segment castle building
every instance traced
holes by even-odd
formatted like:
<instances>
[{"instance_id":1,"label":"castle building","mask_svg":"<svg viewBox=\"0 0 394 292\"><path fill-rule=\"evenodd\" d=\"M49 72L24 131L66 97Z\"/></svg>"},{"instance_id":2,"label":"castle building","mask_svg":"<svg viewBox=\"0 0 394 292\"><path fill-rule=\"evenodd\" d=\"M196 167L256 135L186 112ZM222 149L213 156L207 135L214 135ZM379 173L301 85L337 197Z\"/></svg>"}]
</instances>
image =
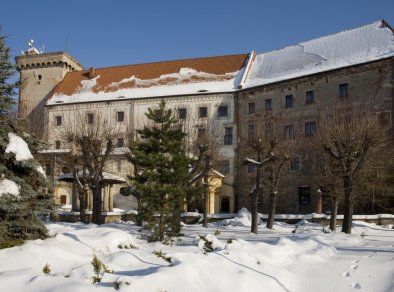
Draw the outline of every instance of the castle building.
<instances>
[{"instance_id":1,"label":"castle building","mask_svg":"<svg viewBox=\"0 0 394 292\"><path fill-rule=\"evenodd\" d=\"M222 181L213 190L210 213L232 212L249 205L249 194L255 174L254 170L244 164L244 158L250 154L247 144L250 136L266 131L273 115L282 117L286 121L287 131L291 131L300 143L318 129L319 118L322 111L344 95L362 96L369 95L379 100L381 118L393 127L392 113L394 108L394 32L385 21L378 21L371 24L270 52L200 58L83 70L82 66L65 52L57 53L30 52L16 58L22 84L19 100L20 116L36 122L37 131L50 145L42 159L48 174L56 179L70 171L61 166L61 154L67 147L57 137L66 121L82 113L88 119L94 119L98 115L120 126L123 134L118 137L118 148L111 156L105 172L124 178L134 170L127 159L126 146L136 138L135 131L147 123L145 113L149 107L157 106L163 99L183 123L193 138L205 132L217 140L216 174L214 178ZM286 196L279 197L278 212L309 212L313 210L313 193L319 188L309 181L311 167L304 162L309 154L300 148L297 160L290 162L288 167L290 187ZM64 204L71 204L76 212L78 208L77 196L68 183L59 181L55 196ZM136 207L118 193L121 184L110 184L107 191L115 206L124 209Z\"/></svg>"}]
</instances>

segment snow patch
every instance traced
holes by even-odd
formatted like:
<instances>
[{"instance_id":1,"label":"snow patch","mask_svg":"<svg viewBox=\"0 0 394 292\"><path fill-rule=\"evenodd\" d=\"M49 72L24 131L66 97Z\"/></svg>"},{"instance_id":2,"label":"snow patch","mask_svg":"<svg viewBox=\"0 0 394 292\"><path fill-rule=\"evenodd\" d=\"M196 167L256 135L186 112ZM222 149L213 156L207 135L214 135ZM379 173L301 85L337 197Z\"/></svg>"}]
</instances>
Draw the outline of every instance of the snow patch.
<instances>
[{"instance_id":1,"label":"snow patch","mask_svg":"<svg viewBox=\"0 0 394 292\"><path fill-rule=\"evenodd\" d=\"M190 68L180 68L179 72L177 73L163 74L157 78L151 79L140 79L134 76L134 75L128 78L126 78L118 82L112 82L109 87L119 87L119 85L130 83L136 87L147 87L156 86L164 83L168 85L175 85L180 83L189 82L193 81L193 79L202 80L225 80L232 79L237 76L238 71L229 73L222 74L218 75L204 72L200 72L194 69Z\"/></svg>"},{"instance_id":2,"label":"snow patch","mask_svg":"<svg viewBox=\"0 0 394 292\"><path fill-rule=\"evenodd\" d=\"M93 87L97 85L97 79L100 78L100 75L97 76L91 79L86 80L82 80L81 82L81 86L79 90L77 91L80 93L88 93L92 91Z\"/></svg>"},{"instance_id":3,"label":"snow patch","mask_svg":"<svg viewBox=\"0 0 394 292\"><path fill-rule=\"evenodd\" d=\"M236 88L236 78L239 74L243 74L243 70L218 75L205 72L200 72L191 68L181 68L179 72L161 75L160 77L152 79L140 79L134 76L129 77L117 82L111 83L107 88L103 88L100 92L95 93L91 90L97 85L97 80L100 76L95 77L94 79L82 81L80 89L75 93L71 95L59 94L55 94L46 104L53 105L59 103L73 103L89 101L103 101L125 99L130 99L152 97L193 94L207 92L233 92ZM130 84L131 88L118 88L125 84Z\"/></svg>"},{"instance_id":4,"label":"snow patch","mask_svg":"<svg viewBox=\"0 0 394 292\"><path fill-rule=\"evenodd\" d=\"M46 174L41 165L37 167L36 170L46 178Z\"/></svg>"},{"instance_id":5,"label":"snow patch","mask_svg":"<svg viewBox=\"0 0 394 292\"><path fill-rule=\"evenodd\" d=\"M19 197L20 193L20 188L14 181L3 178L3 179L0 180L0 197L4 196L2 195L7 195L7 194L15 197Z\"/></svg>"},{"instance_id":6,"label":"snow patch","mask_svg":"<svg viewBox=\"0 0 394 292\"><path fill-rule=\"evenodd\" d=\"M245 208L241 208L236 215L236 217L232 219L230 219L222 220L220 223L219 221L219 225L224 226L233 226L250 227L251 225L251 213ZM262 222L259 215L259 224L263 223Z\"/></svg>"},{"instance_id":7,"label":"snow patch","mask_svg":"<svg viewBox=\"0 0 394 292\"><path fill-rule=\"evenodd\" d=\"M28 145L22 138L18 136L14 133L10 132L11 133L8 133L9 142L6 148L5 152L8 153L14 153L17 161L19 161L33 159L33 156L30 151Z\"/></svg>"}]
</instances>

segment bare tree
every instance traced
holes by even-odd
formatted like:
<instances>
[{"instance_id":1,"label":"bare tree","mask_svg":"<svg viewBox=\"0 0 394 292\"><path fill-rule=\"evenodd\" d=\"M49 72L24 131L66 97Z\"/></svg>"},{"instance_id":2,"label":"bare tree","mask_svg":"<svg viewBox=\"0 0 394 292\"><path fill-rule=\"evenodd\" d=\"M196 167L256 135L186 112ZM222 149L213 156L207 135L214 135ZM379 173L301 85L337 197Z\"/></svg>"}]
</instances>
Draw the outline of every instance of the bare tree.
<instances>
[{"instance_id":1,"label":"bare tree","mask_svg":"<svg viewBox=\"0 0 394 292\"><path fill-rule=\"evenodd\" d=\"M320 186L319 189L320 191L328 196L331 205L330 207L331 211L330 218L330 230L335 231L336 227L338 208L339 202L342 196L343 190L343 185L342 180L340 175L338 175L340 172L340 165L327 154L326 151L321 152L321 149L317 148L311 148L316 149L321 157L313 177L314 181Z\"/></svg>"},{"instance_id":2,"label":"bare tree","mask_svg":"<svg viewBox=\"0 0 394 292\"><path fill-rule=\"evenodd\" d=\"M363 169L367 166L367 161L371 158L373 153L377 151L387 143L384 131L379 124L376 115L376 110L372 103L364 100L353 100L349 98L333 105L331 109L327 109L322 118L316 137L323 151L325 151L332 161L326 165L329 167L335 167L332 172L340 177L342 181L345 202L344 211L344 218L342 228L342 232L351 234L352 220L355 198L354 187L359 183L358 176Z\"/></svg>"},{"instance_id":3,"label":"bare tree","mask_svg":"<svg viewBox=\"0 0 394 292\"><path fill-rule=\"evenodd\" d=\"M92 221L97 224L102 224L102 190L103 170L108 160L109 156L116 146L115 140L124 133L118 124L113 122L109 121L98 111L82 111L70 112L65 116L62 117L64 121L60 129L54 130L54 136L58 138L64 145L67 149L65 156L72 169L75 184L77 188L80 200L81 219L84 218L88 188L93 193L93 204Z\"/></svg>"},{"instance_id":4,"label":"bare tree","mask_svg":"<svg viewBox=\"0 0 394 292\"><path fill-rule=\"evenodd\" d=\"M287 139L280 134L270 141L270 147L272 152L274 153L275 157L267 166L267 170L264 177L268 188L269 202L268 211L267 228L272 229L273 227L274 219L276 211L276 203L278 195L284 191L284 186L283 181L286 176L284 172L286 167L290 159L292 159L294 152L294 141L291 136Z\"/></svg>"},{"instance_id":5,"label":"bare tree","mask_svg":"<svg viewBox=\"0 0 394 292\"><path fill-rule=\"evenodd\" d=\"M191 156L195 158L196 163L191 171L195 173L195 175L190 183L195 183L202 180L202 184L203 188L202 197L204 201L204 206L203 210L204 214L203 221L203 227L208 227L209 192L209 178L210 172L218 166L223 157L220 149L223 144L223 139L224 135L221 123L217 120L215 116L211 116L202 121L198 121L190 117L180 120L181 123L184 130L188 135L185 141L185 146L186 150Z\"/></svg>"},{"instance_id":6,"label":"bare tree","mask_svg":"<svg viewBox=\"0 0 394 292\"><path fill-rule=\"evenodd\" d=\"M248 145L253 149L256 159L252 159L248 157L244 160L245 164L250 164L256 166L257 172L255 180L255 184L250 193L250 197L251 221L251 232L257 234L258 232L258 225L259 221L258 212L258 200L263 194L263 168L270 163L272 163L276 158L272 148L272 144L263 139L260 138Z\"/></svg>"}]
</instances>

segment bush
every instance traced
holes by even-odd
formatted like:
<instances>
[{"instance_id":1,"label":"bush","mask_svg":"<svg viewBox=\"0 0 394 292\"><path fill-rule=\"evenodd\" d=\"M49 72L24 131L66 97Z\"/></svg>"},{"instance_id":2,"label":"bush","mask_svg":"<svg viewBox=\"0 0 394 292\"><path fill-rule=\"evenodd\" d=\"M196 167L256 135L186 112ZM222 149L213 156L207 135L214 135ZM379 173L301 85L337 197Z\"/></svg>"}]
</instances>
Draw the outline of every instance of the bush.
<instances>
[{"instance_id":1,"label":"bush","mask_svg":"<svg viewBox=\"0 0 394 292\"><path fill-rule=\"evenodd\" d=\"M170 257L166 255L160 250L158 251L154 250L153 253L155 255L159 258L161 258L167 262L171 265L172 264L172 260L171 257Z\"/></svg>"},{"instance_id":2,"label":"bush","mask_svg":"<svg viewBox=\"0 0 394 292\"><path fill-rule=\"evenodd\" d=\"M93 267L95 276L94 274L93 279L93 284L101 282L102 276L105 273L114 273L114 271L109 269L105 264L103 264L101 260L94 254L93 253L93 258L91 263Z\"/></svg>"},{"instance_id":3,"label":"bush","mask_svg":"<svg viewBox=\"0 0 394 292\"><path fill-rule=\"evenodd\" d=\"M23 244L23 240L21 239L6 239L2 241L0 241L0 249L10 248L16 246L22 245Z\"/></svg>"},{"instance_id":4,"label":"bush","mask_svg":"<svg viewBox=\"0 0 394 292\"><path fill-rule=\"evenodd\" d=\"M45 275L48 275L51 271L49 264L47 264L49 263L45 264L42 270Z\"/></svg>"}]
</instances>

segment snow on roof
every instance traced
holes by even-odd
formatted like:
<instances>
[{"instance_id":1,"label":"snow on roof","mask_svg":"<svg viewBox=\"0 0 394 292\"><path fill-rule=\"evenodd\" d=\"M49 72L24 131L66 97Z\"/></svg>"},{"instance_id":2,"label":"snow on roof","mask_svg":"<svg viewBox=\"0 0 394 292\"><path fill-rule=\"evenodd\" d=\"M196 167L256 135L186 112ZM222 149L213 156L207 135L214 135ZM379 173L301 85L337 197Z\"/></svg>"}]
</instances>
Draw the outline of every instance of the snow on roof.
<instances>
[{"instance_id":1,"label":"snow on roof","mask_svg":"<svg viewBox=\"0 0 394 292\"><path fill-rule=\"evenodd\" d=\"M48 100L47 105L83 102L114 100L136 98L156 97L178 95L197 94L207 92L231 92L236 89L242 77L243 69L247 54L238 55L222 56L151 63L104 68L95 70L95 77L90 79L87 71L69 72L63 80L55 89L52 97Z\"/></svg>"},{"instance_id":2,"label":"snow on roof","mask_svg":"<svg viewBox=\"0 0 394 292\"><path fill-rule=\"evenodd\" d=\"M14 181L3 178L4 179L0 179L0 197L1 197L6 194L16 197L19 197L20 193L19 190L20 188Z\"/></svg>"},{"instance_id":3,"label":"snow on roof","mask_svg":"<svg viewBox=\"0 0 394 292\"><path fill-rule=\"evenodd\" d=\"M267 84L321 72L351 65L359 64L384 58L394 56L394 34L392 29L383 21L377 21L377 22L357 28L322 37L274 51L257 54L245 82L244 88Z\"/></svg>"},{"instance_id":4,"label":"snow on roof","mask_svg":"<svg viewBox=\"0 0 394 292\"><path fill-rule=\"evenodd\" d=\"M8 134L9 142L6 148L5 152L8 153L14 153L17 161L32 159L33 157L28 147L28 145L22 138L11 132L9 133Z\"/></svg>"}]
</instances>

